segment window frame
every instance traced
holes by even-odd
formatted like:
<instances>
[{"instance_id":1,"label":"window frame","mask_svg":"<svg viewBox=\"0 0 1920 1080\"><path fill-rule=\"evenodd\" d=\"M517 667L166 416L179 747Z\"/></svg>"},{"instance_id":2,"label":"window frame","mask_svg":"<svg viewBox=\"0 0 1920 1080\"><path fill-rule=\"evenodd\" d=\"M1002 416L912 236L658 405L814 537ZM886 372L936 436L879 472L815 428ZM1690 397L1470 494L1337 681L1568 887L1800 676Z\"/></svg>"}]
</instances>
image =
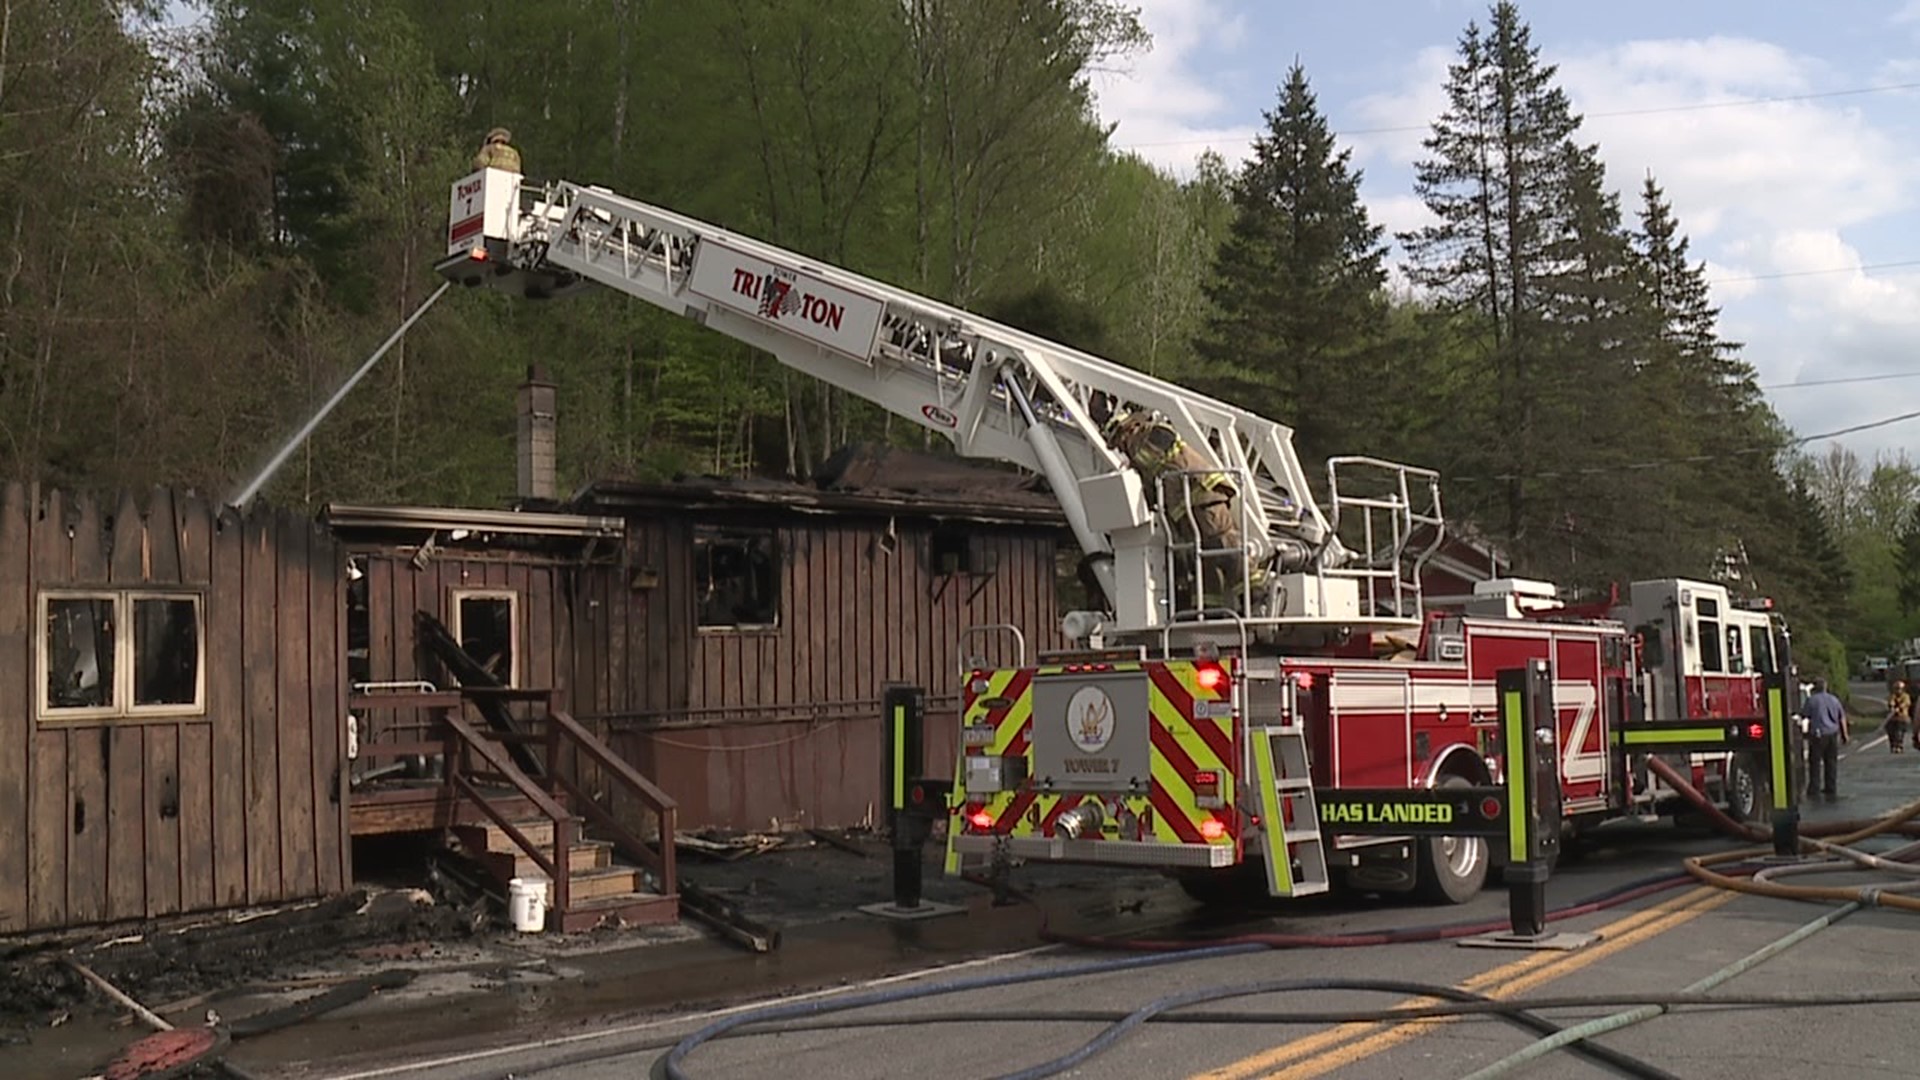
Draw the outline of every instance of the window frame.
<instances>
[{"instance_id":1,"label":"window frame","mask_svg":"<svg viewBox=\"0 0 1920 1080\"><path fill-rule=\"evenodd\" d=\"M523 637L521 623L520 591L509 587L499 586L453 586L448 589L449 610L447 624L455 642L464 648L463 602L467 600L505 600L508 604L511 660L507 686L512 689L523 689Z\"/></svg>"},{"instance_id":2,"label":"window frame","mask_svg":"<svg viewBox=\"0 0 1920 1080\"><path fill-rule=\"evenodd\" d=\"M82 726L96 724L135 724L156 721L208 718L206 587L186 584L146 583L134 588L74 583L39 587L35 595L34 654L34 711L37 724L44 726ZM63 600L109 600L113 613L113 676L108 706L61 707L52 704L48 690L51 661L48 622L52 602ZM194 614L195 658L193 702L135 705L135 606L140 601L191 602Z\"/></svg>"},{"instance_id":3,"label":"window frame","mask_svg":"<svg viewBox=\"0 0 1920 1080\"><path fill-rule=\"evenodd\" d=\"M696 523L692 528L689 545L691 566L692 600L691 622L697 635L732 634L736 635L777 634L782 630L784 615L785 570L783 530L776 526ZM766 540L768 561L771 568L771 620L766 622L738 623L706 623L702 621L702 585L710 582L709 577L703 575L701 560L703 551L710 550L714 540L751 544Z\"/></svg>"}]
</instances>

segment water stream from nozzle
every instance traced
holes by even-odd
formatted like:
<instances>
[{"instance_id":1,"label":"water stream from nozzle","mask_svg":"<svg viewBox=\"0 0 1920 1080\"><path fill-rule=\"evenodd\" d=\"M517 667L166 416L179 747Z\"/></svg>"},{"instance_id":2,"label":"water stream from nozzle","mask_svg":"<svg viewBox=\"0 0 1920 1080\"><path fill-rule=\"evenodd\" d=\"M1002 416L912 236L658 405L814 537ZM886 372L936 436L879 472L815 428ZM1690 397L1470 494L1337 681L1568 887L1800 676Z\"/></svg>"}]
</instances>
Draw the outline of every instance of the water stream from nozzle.
<instances>
[{"instance_id":1,"label":"water stream from nozzle","mask_svg":"<svg viewBox=\"0 0 1920 1080\"><path fill-rule=\"evenodd\" d=\"M354 374L347 379L306 423L303 427L290 438L260 472L236 495L228 501L227 506L242 510L272 478L288 459L361 379L365 377L379 360L445 292L453 282L443 283L374 351Z\"/></svg>"}]
</instances>

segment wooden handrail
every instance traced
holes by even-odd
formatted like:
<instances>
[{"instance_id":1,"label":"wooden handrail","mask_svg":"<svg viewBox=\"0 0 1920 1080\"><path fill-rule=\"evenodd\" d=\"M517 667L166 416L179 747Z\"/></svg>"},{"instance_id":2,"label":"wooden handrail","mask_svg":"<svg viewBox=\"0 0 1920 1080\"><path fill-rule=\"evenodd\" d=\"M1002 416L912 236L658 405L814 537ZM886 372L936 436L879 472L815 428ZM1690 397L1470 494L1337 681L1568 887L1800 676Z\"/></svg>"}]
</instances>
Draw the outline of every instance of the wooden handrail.
<instances>
[{"instance_id":1,"label":"wooden handrail","mask_svg":"<svg viewBox=\"0 0 1920 1080\"><path fill-rule=\"evenodd\" d=\"M534 783L508 759L502 748L485 738L461 717L449 712L442 718L447 727L460 741L467 752L476 754L553 824L553 857L551 862L476 789L470 780L455 767L449 769L449 782L478 805L547 875L553 891L553 908L562 914L570 910L570 848L578 819L564 808L546 791Z\"/></svg>"},{"instance_id":2,"label":"wooden handrail","mask_svg":"<svg viewBox=\"0 0 1920 1080\"><path fill-rule=\"evenodd\" d=\"M563 735L658 815L660 823L660 840L657 853L649 852L645 844L617 822L611 813L600 807L559 770L551 769L550 774L591 811L596 821L606 826L631 850L628 855L655 870L661 881L661 893L676 896L678 891L675 839L677 828L677 801L640 773L564 710L550 707L547 718L551 737ZM558 750L556 738L548 744L550 756Z\"/></svg>"},{"instance_id":3,"label":"wooden handrail","mask_svg":"<svg viewBox=\"0 0 1920 1080\"><path fill-rule=\"evenodd\" d=\"M556 709L550 712L548 719L566 733L578 746L611 772L657 812L666 809L677 809L677 801L641 774L565 711Z\"/></svg>"}]
</instances>

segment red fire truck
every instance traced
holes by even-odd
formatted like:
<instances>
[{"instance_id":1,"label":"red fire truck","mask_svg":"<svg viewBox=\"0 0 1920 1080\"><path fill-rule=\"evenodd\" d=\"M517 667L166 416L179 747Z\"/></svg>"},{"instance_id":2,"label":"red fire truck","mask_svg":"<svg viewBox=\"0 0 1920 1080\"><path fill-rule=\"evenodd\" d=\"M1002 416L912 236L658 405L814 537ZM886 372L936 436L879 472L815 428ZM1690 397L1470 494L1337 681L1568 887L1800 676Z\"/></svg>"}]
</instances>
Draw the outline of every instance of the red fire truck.
<instances>
[{"instance_id":1,"label":"red fire truck","mask_svg":"<svg viewBox=\"0 0 1920 1080\"><path fill-rule=\"evenodd\" d=\"M1457 903L1481 887L1493 854L1483 840L1361 837L1341 831L1343 821L1377 825L1445 811L1415 800L1398 807L1343 799L1342 790L1486 784L1500 780L1505 756L1495 742L1494 673L1537 657L1552 665L1568 828L1662 809L1668 796L1610 736L1629 717L1676 722L1753 711L1760 676L1785 660L1783 625L1710 582L1640 581L1605 604L1571 607L1538 581L1483 581L1465 598L1424 598L1421 569L1445 536L1438 475L1427 469L1360 456L1329 460L1324 501L1315 498L1287 426L1212 397L823 262L598 188L486 168L453 184L443 275L451 282L544 299L602 286L695 320L947 439L961 455L1012 463L1044 477L1080 547L1095 603L1063 620L1071 651L1029 656L1022 627L984 627L969 636L958 764L948 819L948 870L1026 860L1164 867L1202 896L1263 879L1267 895L1296 896L1328 890L1335 874L1366 889L1414 889ZM1700 786L1749 816L1759 804L1753 772L1734 759L1686 759Z\"/></svg>"}]
</instances>

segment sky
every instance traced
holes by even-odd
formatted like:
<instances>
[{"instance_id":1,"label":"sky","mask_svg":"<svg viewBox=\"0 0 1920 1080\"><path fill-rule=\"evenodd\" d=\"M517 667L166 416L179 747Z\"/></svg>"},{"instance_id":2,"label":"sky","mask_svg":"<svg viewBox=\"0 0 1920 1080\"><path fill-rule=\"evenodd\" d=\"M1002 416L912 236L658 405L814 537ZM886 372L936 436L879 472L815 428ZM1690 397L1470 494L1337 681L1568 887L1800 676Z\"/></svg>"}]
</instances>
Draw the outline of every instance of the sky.
<instances>
[{"instance_id":1,"label":"sky","mask_svg":"<svg viewBox=\"0 0 1920 1080\"><path fill-rule=\"evenodd\" d=\"M1920 0L1857 0L1817 5L1724 0L1534 0L1518 5L1533 42L1584 120L1577 138L1598 146L1631 225L1647 174L1664 188L1698 263L1704 263L1724 336L1741 344L1776 412L1802 437L1920 411ZM1184 177L1209 147L1237 167L1273 107L1288 66L1298 59L1342 148L1351 149L1369 214L1391 234L1431 220L1413 190L1413 169L1432 121L1444 111L1446 70L1469 23L1489 25L1490 0L1123 0L1139 8L1154 45L1144 53L1114 61L1093 80L1101 118L1116 127L1111 143ZM1814 454L1842 444L1866 459L1906 451L1920 436L1920 418L1805 445ZM1891 373L1899 378L1829 383Z\"/></svg>"}]
</instances>

